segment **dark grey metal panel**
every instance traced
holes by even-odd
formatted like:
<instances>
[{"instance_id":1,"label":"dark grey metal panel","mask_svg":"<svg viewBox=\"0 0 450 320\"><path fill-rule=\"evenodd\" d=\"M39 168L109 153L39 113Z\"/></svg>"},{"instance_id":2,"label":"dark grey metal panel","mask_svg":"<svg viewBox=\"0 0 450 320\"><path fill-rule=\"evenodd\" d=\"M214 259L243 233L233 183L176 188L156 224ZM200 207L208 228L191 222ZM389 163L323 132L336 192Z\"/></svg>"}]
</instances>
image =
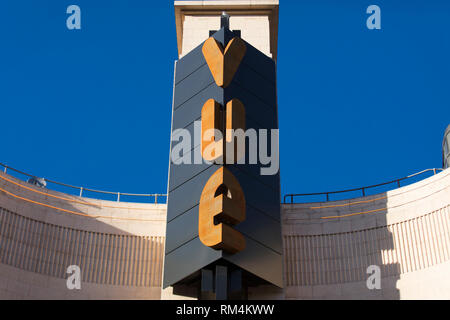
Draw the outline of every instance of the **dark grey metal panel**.
<instances>
[{"instance_id":1,"label":"dark grey metal panel","mask_svg":"<svg viewBox=\"0 0 450 320\"><path fill-rule=\"evenodd\" d=\"M266 79L275 85L276 83L276 64L272 59L258 51L257 49L247 42L246 41L247 52L242 62L243 64L252 69Z\"/></svg>"},{"instance_id":2,"label":"dark grey metal panel","mask_svg":"<svg viewBox=\"0 0 450 320\"><path fill-rule=\"evenodd\" d=\"M273 192L278 193L279 193L279 178L278 180L279 173L276 175L271 176L267 175L262 175L260 174L261 166L255 165L236 165L232 167L239 169L238 170L240 171L248 176L248 179L253 179L261 183L265 186L271 188Z\"/></svg>"},{"instance_id":3,"label":"dark grey metal panel","mask_svg":"<svg viewBox=\"0 0 450 320\"><path fill-rule=\"evenodd\" d=\"M200 45L194 49L187 55L181 59L177 63L177 67L175 77L175 84L177 84L183 80L206 63L203 55L202 48L203 45Z\"/></svg>"},{"instance_id":4,"label":"dark grey metal panel","mask_svg":"<svg viewBox=\"0 0 450 320\"><path fill-rule=\"evenodd\" d=\"M235 229L241 232L244 236L248 237L277 252L282 254L282 246L280 232L280 222L249 206L246 207L246 220L235 227ZM166 254L171 252L186 243L197 237L198 237L198 205L168 223L166 234L171 236L167 237L166 246Z\"/></svg>"},{"instance_id":5,"label":"dark grey metal panel","mask_svg":"<svg viewBox=\"0 0 450 320\"><path fill-rule=\"evenodd\" d=\"M190 99L181 105L173 111L173 129L182 128L186 127L194 121L201 117L201 111L206 101L210 99L215 99L218 103L223 103L224 94L223 93L223 89L216 86L214 82L196 94Z\"/></svg>"},{"instance_id":6,"label":"dark grey metal panel","mask_svg":"<svg viewBox=\"0 0 450 320\"><path fill-rule=\"evenodd\" d=\"M205 64L176 85L175 87L174 102L174 108L175 110L185 103L205 88L214 83L215 82L209 68L207 64Z\"/></svg>"},{"instance_id":7,"label":"dark grey metal panel","mask_svg":"<svg viewBox=\"0 0 450 320\"><path fill-rule=\"evenodd\" d=\"M276 90L275 85L264 78L253 70L244 65L241 65L233 78L233 82L244 88L267 104L273 106L277 104L276 97Z\"/></svg>"},{"instance_id":8,"label":"dark grey metal panel","mask_svg":"<svg viewBox=\"0 0 450 320\"><path fill-rule=\"evenodd\" d=\"M238 174L243 173L243 179L251 180L255 180L257 182L262 184L267 187L272 188L275 193L279 188L279 172L275 175L260 175L260 171L262 167L259 165L252 165L247 164L243 165L237 165L227 166L234 174L235 170L239 170Z\"/></svg>"},{"instance_id":9,"label":"dark grey metal panel","mask_svg":"<svg viewBox=\"0 0 450 320\"><path fill-rule=\"evenodd\" d=\"M222 252L210 248L205 246L200 242L199 238L194 239L176 250L165 256L163 288L165 288L180 281L213 262L219 260L222 256Z\"/></svg>"},{"instance_id":10,"label":"dark grey metal panel","mask_svg":"<svg viewBox=\"0 0 450 320\"><path fill-rule=\"evenodd\" d=\"M245 195L246 203L259 210L278 220L280 219L278 208L280 204L280 194L273 189L252 178L242 171L231 166L227 168L232 172L239 182ZM219 166L213 165L207 169L169 193L168 199L167 220L170 221L181 214L197 205L204 187L211 176L218 170Z\"/></svg>"},{"instance_id":11,"label":"dark grey metal panel","mask_svg":"<svg viewBox=\"0 0 450 320\"><path fill-rule=\"evenodd\" d=\"M171 167L169 181L169 192L173 191L177 188L210 167L212 164L206 164L180 165L176 165L172 164ZM201 151L199 146L193 152L200 156L201 156L200 151ZM192 152L187 155L194 157Z\"/></svg>"},{"instance_id":12,"label":"dark grey metal panel","mask_svg":"<svg viewBox=\"0 0 450 320\"><path fill-rule=\"evenodd\" d=\"M181 214L197 205L199 202L201 194L206 183L212 175L218 168L214 166L212 166L200 174L185 183L173 191L170 192L168 196L167 221L169 222Z\"/></svg>"},{"instance_id":13,"label":"dark grey metal panel","mask_svg":"<svg viewBox=\"0 0 450 320\"><path fill-rule=\"evenodd\" d=\"M171 252L178 248L197 237L198 237L198 211L200 207L196 206L182 215L171 221L167 225L166 234L171 236L167 237L165 249L166 254Z\"/></svg>"},{"instance_id":14,"label":"dark grey metal panel","mask_svg":"<svg viewBox=\"0 0 450 320\"><path fill-rule=\"evenodd\" d=\"M211 166L211 164L207 164L203 162L202 164L182 165L175 165L172 163L170 168L169 187L169 192L174 190ZM253 165L249 164L244 164L242 165L233 165L232 167L240 170L249 175L249 178L255 179L268 187L272 188L274 192L279 192L279 173L271 176L267 175L260 175L261 166L257 164ZM190 158L193 161L201 158L201 149L198 145L194 150L186 153L186 157Z\"/></svg>"},{"instance_id":15,"label":"dark grey metal panel","mask_svg":"<svg viewBox=\"0 0 450 320\"><path fill-rule=\"evenodd\" d=\"M236 265L276 285L281 288L283 287L283 281L282 276L283 272L282 267L282 255L248 238L246 238L246 246L245 250L236 254L232 255L224 253L224 259L235 264Z\"/></svg>"},{"instance_id":16,"label":"dark grey metal panel","mask_svg":"<svg viewBox=\"0 0 450 320\"><path fill-rule=\"evenodd\" d=\"M259 124L259 127L270 129L274 129L278 128L276 105L270 105L263 101L258 97L247 90L243 87L239 85L234 81L225 91L225 101L229 101L234 98L239 99L243 104L245 108L246 114L249 117Z\"/></svg>"},{"instance_id":17,"label":"dark grey metal panel","mask_svg":"<svg viewBox=\"0 0 450 320\"><path fill-rule=\"evenodd\" d=\"M280 222L268 216L249 206L247 206L246 211L246 220L241 223L234 228L239 231L247 237L248 237L277 252L281 255L283 251L282 248L281 231Z\"/></svg>"},{"instance_id":18,"label":"dark grey metal panel","mask_svg":"<svg viewBox=\"0 0 450 320\"><path fill-rule=\"evenodd\" d=\"M242 188L245 195L246 203L254 208L258 209L259 211L263 212L277 220L280 220L279 210L280 204L280 194L274 189L269 187L250 176L245 172L235 167L231 166L232 167L227 167L233 174L239 182Z\"/></svg>"}]
</instances>

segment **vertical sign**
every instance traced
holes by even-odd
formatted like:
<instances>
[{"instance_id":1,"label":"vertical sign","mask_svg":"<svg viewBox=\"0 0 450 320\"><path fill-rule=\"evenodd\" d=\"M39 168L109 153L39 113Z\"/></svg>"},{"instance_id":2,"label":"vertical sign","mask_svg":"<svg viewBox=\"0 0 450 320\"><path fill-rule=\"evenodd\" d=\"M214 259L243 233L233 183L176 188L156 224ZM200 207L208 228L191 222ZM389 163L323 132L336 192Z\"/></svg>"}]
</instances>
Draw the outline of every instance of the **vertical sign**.
<instances>
[{"instance_id":1,"label":"vertical sign","mask_svg":"<svg viewBox=\"0 0 450 320\"><path fill-rule=\"evenodd\" d=\"M176 63L172 117L171 159L169 171L167 225L165 253L164 287L198 286L203 269L221 264L241 269L245 277L251 278L254 285L272 284L282 288L282 254L280 212L280 185L278 168L268 170L270 174L263 174L268 164L267 159L277 159L274 163L278 166L278 128L275 62L239 37L239 33L231 31L226 25Z\"/></svg>"}]
</instances>

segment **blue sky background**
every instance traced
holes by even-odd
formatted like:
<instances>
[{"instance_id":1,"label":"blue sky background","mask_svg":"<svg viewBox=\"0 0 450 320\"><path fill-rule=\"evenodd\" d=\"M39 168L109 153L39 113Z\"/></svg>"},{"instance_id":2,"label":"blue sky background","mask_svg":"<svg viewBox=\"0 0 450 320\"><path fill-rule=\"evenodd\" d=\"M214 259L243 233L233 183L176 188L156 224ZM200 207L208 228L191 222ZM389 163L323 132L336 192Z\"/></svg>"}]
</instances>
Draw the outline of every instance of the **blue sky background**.
<instances>
[{"instance_id":1,"label":"blue sky background","mask_svg":"<svg viewBox=\"0 0 450 320\"><path fill-rule=\"evenodd\" d=\"M1 137L0 162L36 175L71 184L113 191L144 193L165 193L168 172L173 66L177 53L173 1L123 0L117 1L95 0L3 0L0 5L0 103ZM334 190L373 184L400 177L425 169L442 165L441 146L443 133L450 120L450 1L434 0L385 1L281 0L279 33L278 84L281 150L281 181L283 194ZM66 28L66 7L71 4L80 5L82 13L82 30L72 32ZM382 14L382 30L367 30L365 9L372 4L380 5Z\"/></svg>"}]
</instances>

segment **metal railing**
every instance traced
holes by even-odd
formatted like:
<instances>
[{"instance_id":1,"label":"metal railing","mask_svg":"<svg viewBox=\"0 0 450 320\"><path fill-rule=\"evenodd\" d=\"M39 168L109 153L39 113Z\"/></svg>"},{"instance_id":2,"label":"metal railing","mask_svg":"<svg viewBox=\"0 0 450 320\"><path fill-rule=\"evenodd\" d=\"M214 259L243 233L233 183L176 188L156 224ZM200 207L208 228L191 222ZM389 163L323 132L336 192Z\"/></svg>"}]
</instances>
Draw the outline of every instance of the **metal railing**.
<instances>
[{"instance_id":1,"label":"metal railing","mask_svg":"<svg viewBox=\"0 0 450 320\"><path fill-rule=\"evenodd\" d=\"M294 204L294 198L296 197L319 196L326 195L326 202L330 201L330 195L335 194L341 194L345 193L361 191L362 196L366 196L366 191L374 188L391 184L396 184L398 188L401 187L401 182L408 179L421 175L428 172L433 172L433 175L437 174L438 171L442 171L445 169L437 168L433 168L431 169L427 169L417 173L401 178L386 182L374 185L344 190L327 192L312 193L298 194L289 194L285 195L283 200L284 204ZM286 199L290 199L290 202L286 202ZM341 200L343 199L338 199Z\"/></svg>"},{"instance_id":2,"label":"metal railing","mask_svg":"<svg viewBox=\"0 0 450 320\"><path fill-rule=\"evenodd\" d=\"M127 196L128 197L146 197L150 198L154 197L154 203L157 204L159 199L163 198L168 196L165 194L139 194L129 193L115 192L105 191L88 188L76 186L71 185L51 180L44 178L46 182L52 184L72 189L78 191L76 195L82 197L85 192L91 192L96 194L111 195L115 196L117 202L121 202L121 197ZM3 173L9 173L8 170L12 171L31 178L38 178L38 177L16 169L0 162L0 167L3 167Z\"/></svg>"}]
</instances>

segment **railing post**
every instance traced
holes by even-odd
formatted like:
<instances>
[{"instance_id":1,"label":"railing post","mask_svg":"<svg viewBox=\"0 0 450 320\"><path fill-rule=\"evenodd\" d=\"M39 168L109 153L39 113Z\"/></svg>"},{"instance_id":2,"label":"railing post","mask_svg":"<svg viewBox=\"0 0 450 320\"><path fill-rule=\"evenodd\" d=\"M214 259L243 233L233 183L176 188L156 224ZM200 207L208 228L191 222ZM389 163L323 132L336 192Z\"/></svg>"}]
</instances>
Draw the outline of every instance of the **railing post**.
<instances>
[{"instance_id":1,"label":"railing post","mask_svg":"<svg viewBox=\"0 0 450 320\"><path fill-rule=\"evenodd\" d=\"M158 196L159 195L155 194L155 204L159 203L158 202Z\"/></svg>"},{"instance_id":2,"label":"railing post","mask_svg":"<svg viewBox=\"0 0 450 320\"><path fill-rule=\"evenodd\" d=\"M329 193L326 193L326 200L328 203L329 199Z\"/></svg>"},{"instance_id":3,"label":"railing post","mask_svg":"<svg viewBox=\"0 0 450 320\"><path fill-rule=\"evenodd\" d=\"M362 190L362 194L364 198L365 196L365 188L360 189Z\"/></svg>"},{"instance_id":4,"label":"railing post","mask_svg":"<svg viewBox=\"0 0 450 320\"><path fill-rule=\"evenodd\" d=\"M295 203L292 201L294 201L293 198L294 198L292 194L291 197L291 204Z\"/></svg>"},{"instance_id":5,"label":"railing post","mask_svg":"<svg viewBox=\"0 0 450 320\"><path fill-rule=\"evenodd\" d=\"M433 168L434 175L436 175L436 168Z\"/></svg>"},{"instance_id":6,"label":"railing post","mask_svg":"<svg viewBox=\"0 0 450 320\"><path fill-rule=\"evenodd\" d=\"M4 169L4 173L7 173L7 167L5 165Z\"/></svg>"},{"instance_id":7,"label":"railing post","mask_svg":"<svg viewBox=\"0 0 450 320\"><path fill-rule=\"evenodd\" d=\"M397 180L397 184L399 188L401 187L400 182L400 180Z\"/></svg>"},{"instance_id":8,"label":"railing post","mask_svg":"<svg viewBox=\"0 0 450 320\"><path fill-rule=\"evenodd\" d=\"M120 202L120 192L118 192L117 197L117 202Z\"/></svg>"},{"instance_id":9,"label":"railing post","mask_svg":"<svg viewBox=\"0 0 450 320\"><path fill-rule=\"evenodd\" d=\"M79 196L82 197L83 191L83 187L80 187L80 192Z\"/></svg>"}]
</instances>

